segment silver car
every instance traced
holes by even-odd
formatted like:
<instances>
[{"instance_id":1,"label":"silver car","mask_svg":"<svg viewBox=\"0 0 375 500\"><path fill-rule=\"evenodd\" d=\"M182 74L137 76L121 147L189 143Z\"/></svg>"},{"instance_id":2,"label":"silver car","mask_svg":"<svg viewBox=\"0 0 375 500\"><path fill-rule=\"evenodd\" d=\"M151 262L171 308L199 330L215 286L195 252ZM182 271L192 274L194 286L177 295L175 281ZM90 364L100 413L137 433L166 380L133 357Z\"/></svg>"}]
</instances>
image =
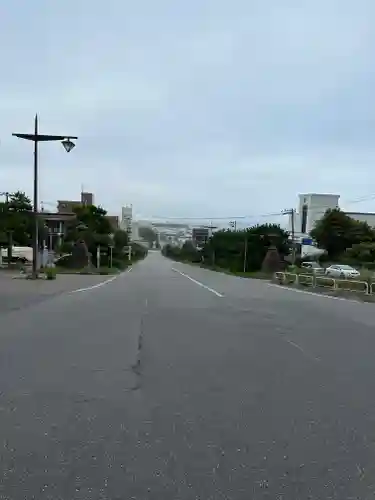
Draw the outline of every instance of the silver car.
<instances>
[{"instance_id":1,"label":"silver car","mask_svg":"<svg viewBox=\"0 0 375 500\"><path fill-rule=\"evenodd\" d=\"M330 277L335 278L348 279L359 278L360 274L357 270L352 267L348 265L331 265L331 266L327 268L325 274Z\"/></svg>"}]
</instances>

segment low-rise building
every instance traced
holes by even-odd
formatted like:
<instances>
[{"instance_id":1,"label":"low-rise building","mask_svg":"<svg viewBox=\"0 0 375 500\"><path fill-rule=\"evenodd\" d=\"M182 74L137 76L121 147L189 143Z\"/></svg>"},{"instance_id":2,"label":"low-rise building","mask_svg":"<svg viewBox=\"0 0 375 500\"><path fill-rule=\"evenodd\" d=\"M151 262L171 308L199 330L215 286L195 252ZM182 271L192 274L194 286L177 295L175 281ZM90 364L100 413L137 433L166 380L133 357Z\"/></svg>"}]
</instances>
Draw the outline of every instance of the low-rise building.
<instances>
[{"instance_id":1,"label":"low-rise building","mask_svg":"<svg viewBox=\"0 0 375 500\"><path fill-rule=\"evenodd\" d=\"M93 193L87 192L81 192L81 200L58 200L57 205L57 211L60 213L70 213L74 211L74 208L84 205L94 205L94 197Z\"/></svg>"},{"instance_id":2,"label":"low-rise building","mask_svg":"<svg viewBox=\"0 0 375 500\"><path fill-rule=\"evenodd\" d=\"M66 233L68 225L71 221L75 219L76 215L74 213L50 212L43 211L39 213L39 217L43 219L46 229L47 239L46 244L50 249L54 249L61 244Z\"/></svg>"},{"instance_id":3,"label":"low-rise building","mask_svg":"<svg viewBox=\"0 0 375 500\"><path fill-rule=\"evenodd\" d=\"M48 247L52 249L61 244L66 233L69 223L77 217L75 216L74 209L81 206L85 206L94 205L94 194L89 192L81 192L81 200L57 200L57 212L48 212L44 211L40 212L40 217L42 217L47 227L48 237ZM114 231L120 227L119 215L107 215L106 216L110 223L113 230Z\"/></svg>"}]
</instances>

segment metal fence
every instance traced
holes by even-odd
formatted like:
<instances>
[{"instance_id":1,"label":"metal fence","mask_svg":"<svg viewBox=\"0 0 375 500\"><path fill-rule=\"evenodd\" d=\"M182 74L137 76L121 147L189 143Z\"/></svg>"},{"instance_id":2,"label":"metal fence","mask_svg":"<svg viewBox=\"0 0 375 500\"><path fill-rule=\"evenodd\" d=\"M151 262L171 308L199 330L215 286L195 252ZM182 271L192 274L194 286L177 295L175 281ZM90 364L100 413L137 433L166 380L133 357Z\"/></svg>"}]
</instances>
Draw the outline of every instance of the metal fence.
<instances>
[{"instance_id":1,"label":"metal fence","mask_svg":"<svg viewBox=\"0 0 375 500\"><path fill-rule=\"evenodd\" d=\"M369 295L375 294L375 282L370 286L367 281L360 281L348 279L336 279L324 276L317 276L310 274L296 274L284 272L276 272L273 278L281 284L286 285L294 284L307 286L315 288L327 288L333 290L338 290L361 293Z\"/></svg>"}]
</instances>

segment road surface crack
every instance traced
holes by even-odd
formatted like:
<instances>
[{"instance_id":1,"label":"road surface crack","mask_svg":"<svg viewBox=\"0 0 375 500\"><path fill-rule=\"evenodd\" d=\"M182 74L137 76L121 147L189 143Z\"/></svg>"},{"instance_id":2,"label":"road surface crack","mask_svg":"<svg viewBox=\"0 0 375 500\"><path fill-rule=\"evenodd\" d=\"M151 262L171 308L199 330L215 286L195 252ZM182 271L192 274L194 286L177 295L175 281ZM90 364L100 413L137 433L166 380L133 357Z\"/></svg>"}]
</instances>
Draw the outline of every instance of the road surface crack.
<instances>
[{"instance_id":1,"label":"road surface crack","mask_svg":"<svg viewBox=\"0 0 375 500\"><path fill-rule=\"evenodd\" d=\"M137 350L136 361L132 367L132 371L133 371L137 378L136 384L130 389L135 392L141 388L142 376L142 367L141 358L143 347L144 335L145 321L148 311L148 300L146 297L144 307L142 311L140 319L139 332L137 346Z\"/></svg>"}]
</instances>

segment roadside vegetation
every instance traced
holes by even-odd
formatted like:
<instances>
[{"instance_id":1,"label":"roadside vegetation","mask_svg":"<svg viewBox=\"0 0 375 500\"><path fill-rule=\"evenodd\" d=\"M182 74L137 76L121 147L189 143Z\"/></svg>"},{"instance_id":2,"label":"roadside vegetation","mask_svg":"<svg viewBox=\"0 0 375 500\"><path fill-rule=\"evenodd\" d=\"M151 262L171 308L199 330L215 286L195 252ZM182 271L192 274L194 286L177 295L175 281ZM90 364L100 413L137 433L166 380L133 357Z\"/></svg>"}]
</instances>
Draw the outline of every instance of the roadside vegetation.
<instances>
[{"instance_id":1,"label":"roadside vegetation","mask_svg":"<svg viewBox=\"0 0 375 500\"><path fill-rule=\"evenodd\" d=\"M339 209L327 210L325 215L317 222L314 228L311 232L311 236L316 242L318 247L324 249L325 253L320 260L323 263L337 263L350 265L360 270L369 271L375 271L375 229L371 227L365 222L355 220L347 215Z\"/></svg>"},{"instance_id":2,"label":"roadside vegetation","mask_svg":"<svg viewBox=\"0 0 375 500\"><path fill-rule=\"evenodd\" d=\"M57 273L113 274L124 270L133 263L147 256L147 249L141 245L129 242L128 233L119 229L114 231L107 217L107 211L99 206L92 205L90 206L77 206L74 210L76 216L69 224L61 246L55 249L56 254L64 257L57 260L57 265L52 270L46 267L45 274L48 279L55 279ZM7 261L11 263L15 260L12 255L12 246L31 246L33 238L33 220L32 205L30 199L22 191L8 195L8 202L0 202L0 246L8 249ZM41 217L39 226L38 243L41 250L48 240L48 230ZM12 267L24 267L26 262L13 262Z\"/></svg>"},{"instance_id":3,"label":"roadside vegetation","mask_svg":"<svg viewBox=\"0 0 375 500\"><path fill-rule=\"evenodd\" d=\"M217 232L200 248L196 248L190 240L181 247L168 244L162 249L163 255L178 261L195 264L218 271L246 277L269 278L274 272L268 268L277 266L265 266L265 260L270 248L274 247L277 251L279 262L279 268L291 273L302 274L309 274L309 271L301 267L301 263L309 259L298 254L298 247L296 254L295 265L291 267L291 242L290 235L278 225L272 224L265 224L248 228L240 231L229 229ZM360 280L366 281L371 285L375 280L375 229L370 227L367 223L355 220L338 209L328 210L316 224L310 235L318 247L325 252L318 260L321 267L326 268L333 264L344 264L352 266L360 272Z\"/></svg>"},{"instance_id":4,"label":"roadside vegetation","mask_svg":"<svg viewBox=\"0 0 375 500\"><path fill-rule=\"evenodd\" d=\"M290 252L288 240L288 233L278 225L272 224L265 224L251 227L244 230L224 230L216 232L201 248L196 248L191 241L186 241L182 247L166 244L161 251L164 255L177 261L196 264L216 271L223 272L245 277L269 278L272 273L269 269L275 265L279 267Z\"/></svg>"}]
</instances>

